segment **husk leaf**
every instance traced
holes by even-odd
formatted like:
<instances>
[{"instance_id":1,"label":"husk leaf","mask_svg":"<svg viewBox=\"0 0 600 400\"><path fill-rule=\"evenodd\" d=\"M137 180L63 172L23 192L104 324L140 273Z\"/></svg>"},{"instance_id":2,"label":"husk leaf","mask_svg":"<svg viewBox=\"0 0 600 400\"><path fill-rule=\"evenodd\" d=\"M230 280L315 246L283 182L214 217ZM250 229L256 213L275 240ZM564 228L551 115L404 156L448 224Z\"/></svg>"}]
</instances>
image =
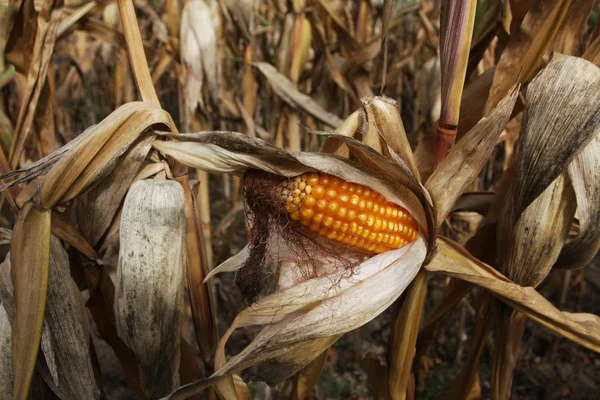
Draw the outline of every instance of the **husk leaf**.
<instances>
[{"instance_id":1,"label":"husk leaf","mask_svg":"<svg viewBox=\"0 0 600 400\"><path fill-rule=\"evenodd\" d=\"M142 386L150 398L157 398L166 394L179 384L180 337L182 319L185 248L185 201L182 187L177 182L162 180L136 182L130 189L125 200L121 219L119 261L117 276L115 300L115 320L119 337L131 348L139 362Z\"/></svg>"}]
</instances>

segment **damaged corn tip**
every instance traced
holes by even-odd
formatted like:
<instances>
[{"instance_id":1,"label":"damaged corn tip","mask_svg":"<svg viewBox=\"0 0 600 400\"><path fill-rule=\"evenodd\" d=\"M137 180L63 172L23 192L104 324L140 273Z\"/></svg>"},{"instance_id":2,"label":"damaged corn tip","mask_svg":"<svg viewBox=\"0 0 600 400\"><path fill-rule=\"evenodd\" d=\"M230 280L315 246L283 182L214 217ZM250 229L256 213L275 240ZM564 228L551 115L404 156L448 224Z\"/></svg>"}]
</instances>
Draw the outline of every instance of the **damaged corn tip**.
<instances>
[{"instance_id":1,"label":"damaged corn tip","mask_svg":"<svg viewBox=\"0 0 600 400\"><path fill-rule=\"evenodd\" d=\"M382 195L360 184L349 183L331 175L320 173L306 173L281 184L278 194L285 204L285 208L291 219L297 221L319 235L346 246L368 253L380 253L400 248L416 239L418 235L418 227L416 222L406 209L385 199Z\"/></svg>"}]
</instances>

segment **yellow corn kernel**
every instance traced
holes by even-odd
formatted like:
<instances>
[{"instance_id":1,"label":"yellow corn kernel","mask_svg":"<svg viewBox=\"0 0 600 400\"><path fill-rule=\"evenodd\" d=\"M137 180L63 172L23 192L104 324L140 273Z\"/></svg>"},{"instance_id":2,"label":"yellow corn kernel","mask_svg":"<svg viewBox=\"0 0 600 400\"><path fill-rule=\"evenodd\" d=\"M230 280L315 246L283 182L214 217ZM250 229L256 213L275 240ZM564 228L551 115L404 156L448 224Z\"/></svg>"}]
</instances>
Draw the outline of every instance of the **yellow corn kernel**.
<instances>
[{"instance_id":1,"label":"yellow corn kernel","mask_svg":"<svg viewBox=\"0 0 600 400\"><path fill-rule=\"evenodd\" d=\"M418 225L407 210L396 204L388 201L380 194L362 185L343 181L339 178L323 173L306 173L287 181L278 188L277 197L282 199L286 211L291 219L299 222L320 236L367 253L380 253L401 247L415 240L418 235Z\"/></svg>"}]
</instances>

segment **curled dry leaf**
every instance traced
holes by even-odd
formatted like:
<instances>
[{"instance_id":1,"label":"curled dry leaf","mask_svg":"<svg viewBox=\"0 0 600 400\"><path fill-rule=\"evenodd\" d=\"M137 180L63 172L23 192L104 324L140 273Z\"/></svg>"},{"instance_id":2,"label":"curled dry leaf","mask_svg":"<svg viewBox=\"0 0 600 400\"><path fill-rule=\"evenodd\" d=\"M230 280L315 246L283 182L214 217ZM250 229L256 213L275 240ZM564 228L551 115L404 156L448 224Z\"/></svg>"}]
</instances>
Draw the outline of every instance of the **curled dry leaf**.
<instances>
[{"instance_id":1,"label":"curled dry leaf","mask_svg":"<svg viewBox=\"0 0 600 400\"><path fill-rule=\"evenodd\" d=\"M589 264L600 248L600 137L598 134L577 156L574 161L569 164L568 173L575 192L577 207L577 215L579 219L579 233L567 243L560 254L557 264L558 267L567 268L580 268Z\"/></svg>"},{"instance_id":2,"label":"curled dry leaf","mask_svg":"<svg viewBox=\"0 0 600 400\"><path fill-rule=\"evenodd\" d=\"M202 110L206 110L203 87L206 83L208 91L208 99L213 107L218 107L219 101L219 81L218 42L211 9L207 3L201 0L191 0L186 3L182 11L180 33L181 58L184 66L184 73L181 77L185 95L185 101L188 112L193 113L198 104Z\"/></svg>"},{"instance_id":3,"label":"curled dry leaf","mask_svg":"<svg viewBox=\"0 0 600 400\"><path fill-rule=\"evenodd\" d=\"M290 80L279 72L275 67L268 63L264 62L256 62L251 65L256 67L268 80L274 92L285 102L292 107L303 111L307 113L326 124L332 127L337 127L342 124L342 120L335 115L324 110L314 99L298 90Z\"/></svg>"},{"instance_id":4,"label":"curled dry leaf","mask_svg":"<svg viewBox=\"0 0 600 400\"><path fill-rule=\"evenodd\" d=\"M177 182L163 180L137 181L130 189L124 203L120 229L120 245L115 298L115 320L119 337L131 348L139 362L141 381L144 390L150 398L158 398L165 395L179 385L179 367L185 262L185 202L183 190Z\"/></svg>"},{"instance_id":5,"label":"curled dry leaf","mask_svg":"<svg viewBox=\"0 0 600 400\"><path fill-rule=\"evenodd\" d=\"M495 269L472 256L461 246L443 237L438 237L438 253L426 267L427 270L441 272L449 276L463 280L485 288L513 308L546 327L571 340L595 351L600 353L600 317L592 314L561 312L532 287L524 287L514 283Z\"/></svg>"}]
</instances>

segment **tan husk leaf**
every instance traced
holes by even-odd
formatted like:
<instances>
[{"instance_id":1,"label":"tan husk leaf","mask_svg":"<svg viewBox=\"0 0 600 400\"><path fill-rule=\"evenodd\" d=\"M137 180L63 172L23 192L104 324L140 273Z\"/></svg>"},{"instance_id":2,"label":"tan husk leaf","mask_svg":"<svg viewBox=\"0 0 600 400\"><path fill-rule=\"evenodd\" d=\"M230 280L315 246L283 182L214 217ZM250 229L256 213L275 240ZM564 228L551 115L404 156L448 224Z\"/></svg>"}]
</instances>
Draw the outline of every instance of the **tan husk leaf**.
<instances>
[{"instance_id":1,"label":"tan husk leaf","mask_svg":"<svg viewBox=\"0 0 600 400\"><path fill-rule=\"evenodd\" d=\"M576 204L574 193L568 178L563 173L519 215L514 214L519 205L516 201L518 193L511 192L502 204L497 229L497 252L498 262L502 271L515 282L523 286L531 286L536 287L545 278L556 261L566 240L575 211Z\"/></svg>"},{"instance_id":2,"label":"tan husk leaf","mask_svg":"<svg viewBox=\"0 0 600 400\"><path fill-rule=\"evenodd\" d=\"M204 132L206 133L167 135L173 141L153 141L153 146L165 155L171 156L185 165L215 173L233 173L240 174L249 169L256 169L283 176L293 177L309 171L321 171L341 178L347 181L364 185L371 188L381 194L388 200L400 205L407 209L419 224L422 230L427 234L432 231L429 227L430 212L425 212L425 207L419 197L425 197L423 188L420 193L410 190L397 182L414 182L415 178L407 175L394 164L371 149L370 157L376 157L386 164L369 166L377 169L368 169L349 160L327 154L308 152L288 152L259 139L253 139L241 134L232 132ZM363 144L350 138L340 136L340 138L358 148L369 149Z\"/></svg>"},{"instance_id":3,"label":"tan husk leaf","mask_svg":"<svg viewBox=\"0 0 600 400\"><path fill-rule=\"evenodd\" d=\"M574 189L577 203L577 215L579 219L579 233L567 243L560 254L556 266L562 268L581 268L589 264L600 248L600 135L597 136L580 152L569 166L567 171Z\"/></svg>"},{"instance_id":4,"label":"tan husk leaf","mask_svg":"<svg viewBox=\"0 0 600 400\"><path fill-rule=\"evenodd\" d=\"M380 254L367 260L356 267L356 273L350 278L343 278L344 270L337 269L299 283L265 297L240 313L221 340L215 361L218 366L225 358L224 347L232 332L237 328L255 325L266 325L253 342L240 353L230 359L208 379L184 386L164 399L182 399L201 390L214 382L218 377L227 376L256 364L277 365L268 369L262 379L273 378L281 379L301 369L314 359L336 340L336 336L357 328L369 321L391 305L413 279L426 256L427 248L424 238L420 236L413 242L400 249ZM332 287L332 281L340 282Z\"/></svg>"},{"instance_id":5,"label":"tan husk leaf","mask_svg":"<svg viewBox=\"0 0 600 400\"><path fill-rule=\"evenodd\" d=\"M600 353L600 317L593 314L561 312L532 287L523 287L514 283L492 267L480 261L471 255L459 245L443 237L438 237L437 244L438 251L430 263L425 266L426 270L441 272L449 276L475 284L490 291L504 302L516 310L521 312L530 318L570 340L580 344L595 351Z\"/></svg>"},{"instance_id":6,"label":"tan husk leaf","mask_svg":"<svg viewBox=\"0 0 600 400\"><path fill-rule=\"evenodd\" d=\"M182 319L185 251L185 201L182 188L177 182L162 180L146 180L133 183L125 200L121 219L119 259L115 298L115 320L119 337L131 348L139 362L142 385L149 398L157 398L170 392L179 385L180 336Z\"/></svg>"},{"instance_id":7,"label":"tan husk leaf","mask_svg":"<svg viewBox=\"0 0 600 400\"><path fill-rule=\"evenodd\" d=\"M600 68L580 58L555 54L551 62L530 84L527 91L527 102L518 146L515 156L515 181L519 195L517 199L518 205L515 215L518 215L554 181L581 150L592 140L600 126Z\"/></svg>"}]
</instances>

